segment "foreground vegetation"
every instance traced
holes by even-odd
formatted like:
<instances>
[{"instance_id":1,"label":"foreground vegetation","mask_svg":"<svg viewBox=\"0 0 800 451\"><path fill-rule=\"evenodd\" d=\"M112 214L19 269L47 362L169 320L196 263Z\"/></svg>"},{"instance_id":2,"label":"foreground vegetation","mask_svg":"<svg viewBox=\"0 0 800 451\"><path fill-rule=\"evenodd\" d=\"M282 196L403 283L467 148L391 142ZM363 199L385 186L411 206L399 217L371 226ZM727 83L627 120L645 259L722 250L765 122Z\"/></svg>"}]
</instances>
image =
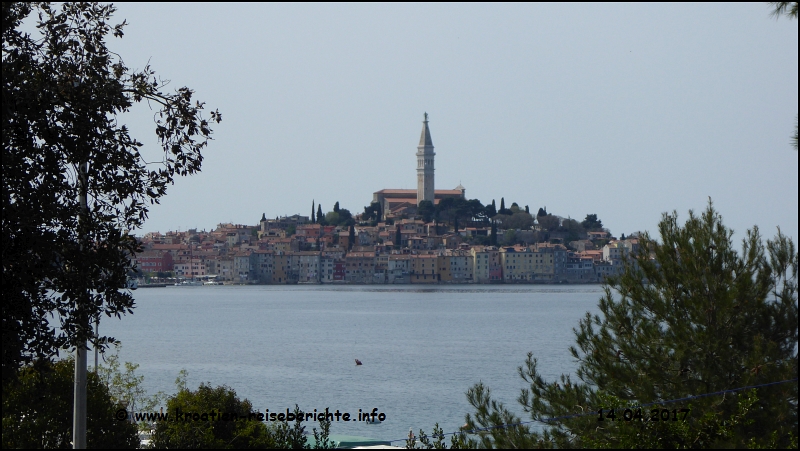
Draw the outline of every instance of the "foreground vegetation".
<instances>
[{"instance_id":1,"label":"foreground vegetation","mask_svg":"<svg viewBox=\"0 0 800 451\"><path fill-rule=\"evenodd\" d=\"M149 448L174 448L325 449L333 448L335 444L329 440L331 421L319 422L320 430L312 429L313 443L309 439L302 421L271 421L269 426L261 421L249 420L251 414L258 414L247 399L241 400L230 387L201 384L195 391L186 386L186 372L182 371L176 380L176 393L170 396L160 393L150 396L143 389L144 378L136 374L138 365L127 362L123 365L119 362L117 346L116 352L108 356L106 364L89 374L88 391L87 444L89 448L137 448L141 446L139 431L151 436ZM72 419L74 360L70 358L54 362L45 361L23 368L15 378L3 385L3 399L2 440L3 448L72 448ZM236 415L243 420L231 421L215 421L211 418L198 421L175 421L174 417L165 421L158 420L133 422L126 418L127 412L159 412L159 405L167 405L164 411L173 416L176 412L223 412ZM296 405L295 416L300 411Z\"/></svg>"},{"instance_id":2,"label":"foreground vegetation","mask_svg":"<svg viewBox=\"0 0 800 451\"><path fill-rule=\"evenodd\" d=\"M659 225L660 240L643 233L639 252L626 262L624 274L609 280L605 295L599 300L600 315L587 314L574 330L577 343L569 351L579 364L575 377L563 374L557 381L546 381L532 352L518 372L528 386L517 399L530 419L522 419L500 403L493 401L489 388L479 383L466 393L475 411L467 416L466 430L474 434L461 446L491 448L620 448L797 447L798 407L797 362L798 313L797 286L798 256L793 242L778 231L776 238L763 243L757 228L747 232L740 254L734 248L731 231L724 226L712 204L699 216L692 213L682 227L676 213L665 214Z\"/></svg>"}]
</instances>

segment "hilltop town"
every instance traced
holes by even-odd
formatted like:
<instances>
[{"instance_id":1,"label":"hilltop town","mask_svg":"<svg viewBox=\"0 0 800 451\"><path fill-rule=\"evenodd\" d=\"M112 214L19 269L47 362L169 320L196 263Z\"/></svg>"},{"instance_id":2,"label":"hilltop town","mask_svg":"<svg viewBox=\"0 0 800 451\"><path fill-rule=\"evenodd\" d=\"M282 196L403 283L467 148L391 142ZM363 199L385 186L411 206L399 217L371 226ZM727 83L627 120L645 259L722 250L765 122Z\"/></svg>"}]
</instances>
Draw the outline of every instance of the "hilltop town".
<instances>
[{"instance_id":1,"label":"hilltop town","mask_svg":"<svg viewBox=\"0 0 800 451\"><path fill-rule=\"evenodd\" d=\"M434 184L434 149L426 112L417 152L417 190L383 189L375 192L369 206L356 216L337 204L326 214L312 201L311 216L297 215L267 219L265 213L257 225L221 224L209 232L192 229L184 232L150 233L141 238L143 251L134 257L140 276L148 281L157 279L198 280L235 284L351 283L358 284L446 283L597 283L621 271L624 256L638 250L638 237L618 239L612 236L595 214L588 214L582 222L549 214L541 207L535 215L514 203L507 209L503 198L498 209L494 200L485 206L477 199L468 200L462 184L451 190L436 190Z\"/></svg>"}]
</instances>

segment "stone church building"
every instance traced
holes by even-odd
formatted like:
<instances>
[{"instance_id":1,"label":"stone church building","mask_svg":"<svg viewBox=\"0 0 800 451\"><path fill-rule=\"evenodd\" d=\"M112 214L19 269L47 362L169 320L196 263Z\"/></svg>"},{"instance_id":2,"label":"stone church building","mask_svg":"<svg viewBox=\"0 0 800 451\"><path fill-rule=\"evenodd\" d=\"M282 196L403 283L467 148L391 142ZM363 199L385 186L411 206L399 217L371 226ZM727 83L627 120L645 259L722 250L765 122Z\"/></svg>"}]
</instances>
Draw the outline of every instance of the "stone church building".
<instances>
[{"instance_id":1,"label":"stone church building","mask_svg":"<svg viewBox=\"0 0 800 451\"><path fill-rule=\"evenodd\" d=\"M417 159L417 189L383 189L374 193L372 203L380 203L383 219L405 215L412 215L416 213L417 207L422 200L432 201L436 205L442 199L450 197L455 198L465 198L465 188L460 185L452 190L436 190L434 182L434 159L435 155L428 122L428 116L425 112L421 135L416 155Z\"/></svg>"}]
</instances>

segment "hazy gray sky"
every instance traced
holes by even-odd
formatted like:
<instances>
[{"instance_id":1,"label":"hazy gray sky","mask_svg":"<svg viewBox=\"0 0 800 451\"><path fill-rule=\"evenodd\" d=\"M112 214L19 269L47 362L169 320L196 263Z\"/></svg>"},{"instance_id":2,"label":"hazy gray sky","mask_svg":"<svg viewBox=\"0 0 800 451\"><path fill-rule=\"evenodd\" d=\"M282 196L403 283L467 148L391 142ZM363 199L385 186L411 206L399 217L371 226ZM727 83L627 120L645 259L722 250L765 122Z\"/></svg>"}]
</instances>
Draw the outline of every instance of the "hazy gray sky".
<instances>
[{"instance_id":1,"label":"hazy gray sky","mask_svg":"<svg viewBox=\"0 0 800 451\"><path fill-rule=\"evenodd\" d=\"M703 210L709 196L737 236L756 223L771 238L777 225L796 239L798 235L798 153L789 145L798 109L798 21L772 18L767 4L437 4L247 4L118 4L117 20L127 19L126 37L109 42L131 68L142 68L148 61L160 76L196 90L197 98L223 113L199 175L179 179L159 206L154 207L143 232L215 227L220 222L255 224L264 212L269 217L298 213L309 216L313 199L328 212L336 202L358 214L380 188L416 188L416 151L424 112L428 112L436 157L436 187L450 189L463 183L468 198L513 202L580 220L594 212L614 234L655 229L662 212L676 210L684 220L689 209ZM147 108L138 108L127 122L155 160L157 147Z\"/></svg>"}]
</instances>

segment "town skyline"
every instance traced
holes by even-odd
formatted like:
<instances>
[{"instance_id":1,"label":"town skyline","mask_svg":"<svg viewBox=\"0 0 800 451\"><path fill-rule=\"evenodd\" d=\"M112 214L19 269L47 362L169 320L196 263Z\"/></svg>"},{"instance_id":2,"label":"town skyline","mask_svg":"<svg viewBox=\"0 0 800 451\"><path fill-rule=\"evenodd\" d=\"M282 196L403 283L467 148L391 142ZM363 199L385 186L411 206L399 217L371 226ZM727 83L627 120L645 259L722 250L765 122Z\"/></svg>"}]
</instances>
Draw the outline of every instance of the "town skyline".
<instances>
[{"instance_id":1,"label":"town skyline","mask_svg":"<svg viewBox=\"0 0 800 451\"><path fill-rule=\"evenodd\" d=\"M215 140L205 153L202 172L173 186L138 234L195 227L209 229L219 222L251 223L264 211L270 217L305 213L312 199L328 211L335 201L355 212L368 204L370 194L383 187L415 189L415 154L421 114L428 111L437 149L436 186L450 189L463 183L470 199L515 201L580 219L589 211L600 214L612 230L639 229L654 232L663 212L703 211L710 196L739 241L747 228L757 224L765 236L772 236L777 228L797 239L797 153L789 146L797 109L797 22L772 18L767 4L711 5L590 5L577 11L562 5L209 5L189 11L167 4L119 4L116 17L127 19L126 39L108 42L131 67L142 67L149 61L163 76L191 85L199 97L224 113L227 120L215 130ZM147 161L157 161L148 112L134 110L129 127L144 142ZM195 37L198 29L215 31L201 46Z\"/></svg>"}]
</instances>

